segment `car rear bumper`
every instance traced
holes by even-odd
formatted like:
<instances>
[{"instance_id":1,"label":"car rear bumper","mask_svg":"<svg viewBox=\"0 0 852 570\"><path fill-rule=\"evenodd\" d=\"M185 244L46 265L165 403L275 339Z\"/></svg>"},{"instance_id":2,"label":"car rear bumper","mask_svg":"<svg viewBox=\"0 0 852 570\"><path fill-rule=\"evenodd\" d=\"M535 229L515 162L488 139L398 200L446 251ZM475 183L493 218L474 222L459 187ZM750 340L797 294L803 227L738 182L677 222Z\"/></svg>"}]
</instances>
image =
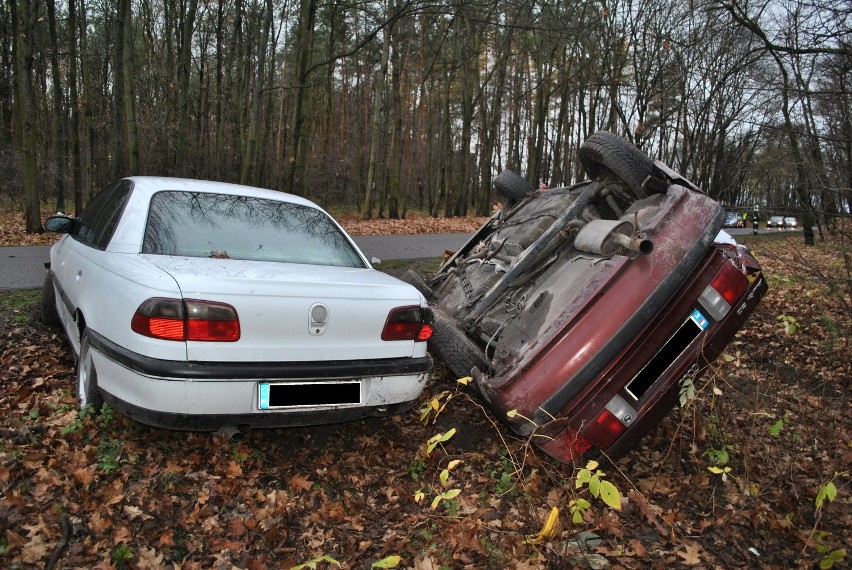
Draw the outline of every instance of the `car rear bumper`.
<instances>
[{"instance_id":1,"label":"car rear bumper","mask_svg":"<svg viewBox=\"0 0 852 570\"><path fill-rule=\"evenodd\" d=\"M601 446L600 442L589 440L596 452L602 451L613 457L631 450L645 434L656 426L677 402L681 388L686 381L695 381L726 347L741 328L768 289L766 281L762 274L757 274L740 300L722 320L713 322L671 361L664 364L662 372L637 400L631 400L625 388L628 380L648 363L637 355L643 352L640 345L646 343L660 347L671 334L671 328L660 326L659 331L644 330L639 345L627 349L614 359L611 366L602 370L585 394L554 415L564 420L547 431L546 437L539 440L544 451L562 461L572 461L570 446L564 445L579 433L585 434L586 428L592 424L613 396L620 395L634 408L632 422L623 434L611 444ZM673 322L680 316L689 314L690 300L695 298L694 289L672 303L672 307L653 320L658 323ZM606 382L613 378L623 378L621 382Z\"/></svg>"},{"instance_id":2,"label":"car rear bumper","mask_svg":"<svg viewBox=\"0 0 852 570\"><path fill-rule=\"evenodd\" d=\"M746 292L738 305L721 321L712 325L705 337L700 337L676 359L664 375L657 379L656 384L649 393L650 397L647 403L643 405L642 413L637 422L606 451L611 455L618 455L632 449L644 435L658 425L661 419L677 404L680 391L686 381L695 381L720 354L744 325L749 315L753 312L768 289L765 278L761 275L757 277Z\"/></svg>"},{"instance_id":3,"label":"car rear bumper","mask_svg":"<svg viewBox=\"0 0 852 570\"><path fill-rule=\"evenodd\" d=\"M97 334L92 334L92 355L98 376L98 384L107 403L137 421L157 427L192 430L215 430L222 426L280 427L322 424L354 420L372 415L385 415L404 408L417 399L425 385L432 367L431 357L388 359L372 361L288 363L191 363L159 360L135 354L114 344ZM261 386L308 386L316 393L327 395L334 401L336 392L346 387L357 394L344 403L296 404L263 409L261 401Z\"/></svg>"}]
</instances>

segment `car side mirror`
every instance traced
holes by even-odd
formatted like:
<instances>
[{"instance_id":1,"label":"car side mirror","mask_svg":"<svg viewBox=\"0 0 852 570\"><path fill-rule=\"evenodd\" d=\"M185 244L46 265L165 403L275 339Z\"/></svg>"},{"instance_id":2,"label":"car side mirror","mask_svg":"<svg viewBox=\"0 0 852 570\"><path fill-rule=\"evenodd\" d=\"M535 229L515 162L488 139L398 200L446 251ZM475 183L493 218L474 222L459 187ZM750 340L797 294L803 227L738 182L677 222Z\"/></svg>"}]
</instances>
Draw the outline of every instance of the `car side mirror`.
<instances>
[{"instance_id":1,"label":"car side mirror","mask_svg":"<svg viewBox=\"0 0 852 570\"><path fill-rule=\"evenodd\" d=\"M74 224L74 218L58 215L56 216L52 216L46 219L43 225L44 229L51 232L64 234L66 233L70 233Z\"/></svg>"}]
</instances>

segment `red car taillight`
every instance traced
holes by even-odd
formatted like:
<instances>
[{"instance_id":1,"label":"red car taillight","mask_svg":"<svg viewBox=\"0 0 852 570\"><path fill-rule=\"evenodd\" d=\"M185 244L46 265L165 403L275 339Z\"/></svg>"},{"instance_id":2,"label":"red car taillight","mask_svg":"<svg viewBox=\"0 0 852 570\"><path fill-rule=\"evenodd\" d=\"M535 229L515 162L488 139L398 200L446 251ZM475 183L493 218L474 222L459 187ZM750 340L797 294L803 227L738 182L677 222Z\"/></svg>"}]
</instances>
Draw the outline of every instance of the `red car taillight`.
<instances>
[{"instance_id":1,"label":"red car taillight","mask_svg":"<svg viewBox=\"0 0 852 570\"><path fill-rule=\"evenodd\" d=\"M584 431L587 438L594 442L596 446L602 449L607 449L624 433L637 417L637 412L626 400L619 395L615 395L593 421L589 423Z\"/></svg>"},{"instance_id":2,"label":"red car taillight","mask_svg":"<svg viewBox=\"0 0 852 570\"><path fill-rule=\"evenodd\" d=\"M699 301L713 319L718 321L725 317L734 305L742 296L748 287L749 282L747 277L733 263L727 262L699 297Z\"/></svg>"},{"instance_id":3,"label":"red car taillight","mask_svg":"<svg viewBox=\"0 0 852 570\"><path fill-rule=\"evenodd\" d=\"M539 446L543 449L550 455L566 463L571 463L580 460L586 452L592 448L592 443L587 440L581 433L569 427L568 426L551 439L537 442Z\"/></svg>"},{"instance_id":4,"label":"red car taillight","mask_svg":"<svg viewBox=\"0 0 852 570\"><path fill-rule=\"evenodd\" d=\"M430 309L416 306L394 308L389 314L380 337L385 341L411 340L422 342L428 341L432 334L432 313Z\"/></svg>"},{"instance_id":5,"label":"red car taillight","mask_svg":"<svg viewBox=\"0 0 852 570\"><path fill-rule=\"evenodd\" d=\"M131 329L136 333L153 338L178 341L205 341L234 342L240 338L239 320L235 309L229 305L208 301L153 298L147 300L140 305L131 321Z\"/></svg>"}]
</instances>

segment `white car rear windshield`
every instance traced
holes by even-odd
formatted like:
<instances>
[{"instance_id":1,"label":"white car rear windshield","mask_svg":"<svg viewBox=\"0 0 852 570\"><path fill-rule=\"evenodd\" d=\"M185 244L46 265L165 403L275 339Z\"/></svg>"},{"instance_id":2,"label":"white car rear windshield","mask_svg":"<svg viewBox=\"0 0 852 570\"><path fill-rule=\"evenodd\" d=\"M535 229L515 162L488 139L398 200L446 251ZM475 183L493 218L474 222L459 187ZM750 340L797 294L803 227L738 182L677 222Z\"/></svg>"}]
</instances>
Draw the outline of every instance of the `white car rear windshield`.
<instances>
[{"instance_id":1,"label":"white car rear windshield","mask_svg":"<svg viewBox=\"0 0 852 570\"><path fill-rule=\"evenodd\" d=\"M364 262L342 232L325 213L318 209L303 205L251 197L199 192L163 191L155 194L151 201L142 252L163 255L280 262L347 267L365 267Z\"/></svg>"}]
</instances>

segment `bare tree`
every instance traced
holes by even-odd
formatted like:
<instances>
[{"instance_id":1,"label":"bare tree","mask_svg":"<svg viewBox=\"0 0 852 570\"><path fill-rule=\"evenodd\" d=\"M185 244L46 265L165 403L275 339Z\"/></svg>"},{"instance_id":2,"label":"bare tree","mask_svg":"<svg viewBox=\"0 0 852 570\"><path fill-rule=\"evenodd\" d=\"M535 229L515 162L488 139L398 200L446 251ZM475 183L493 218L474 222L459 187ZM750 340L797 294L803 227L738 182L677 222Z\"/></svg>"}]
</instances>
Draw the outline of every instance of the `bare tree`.
<instances>
[{"instance_id":1,"label":"bare tree","mask_svg":"<svg viewBox=\"0 0 852 570\"><path fill-rule=\"evenodd\" d=\"M40 204L37 173L38 167L35 121L35 95L33 83L34 40L39 13L39 3L26 1L11 1L14 65L13 87L15 95L12 110L14 121L14 140L20 166L22 184L24 192L24 215L26 233L43 232L40 217Z\"/></svg>"}]
</instances>

